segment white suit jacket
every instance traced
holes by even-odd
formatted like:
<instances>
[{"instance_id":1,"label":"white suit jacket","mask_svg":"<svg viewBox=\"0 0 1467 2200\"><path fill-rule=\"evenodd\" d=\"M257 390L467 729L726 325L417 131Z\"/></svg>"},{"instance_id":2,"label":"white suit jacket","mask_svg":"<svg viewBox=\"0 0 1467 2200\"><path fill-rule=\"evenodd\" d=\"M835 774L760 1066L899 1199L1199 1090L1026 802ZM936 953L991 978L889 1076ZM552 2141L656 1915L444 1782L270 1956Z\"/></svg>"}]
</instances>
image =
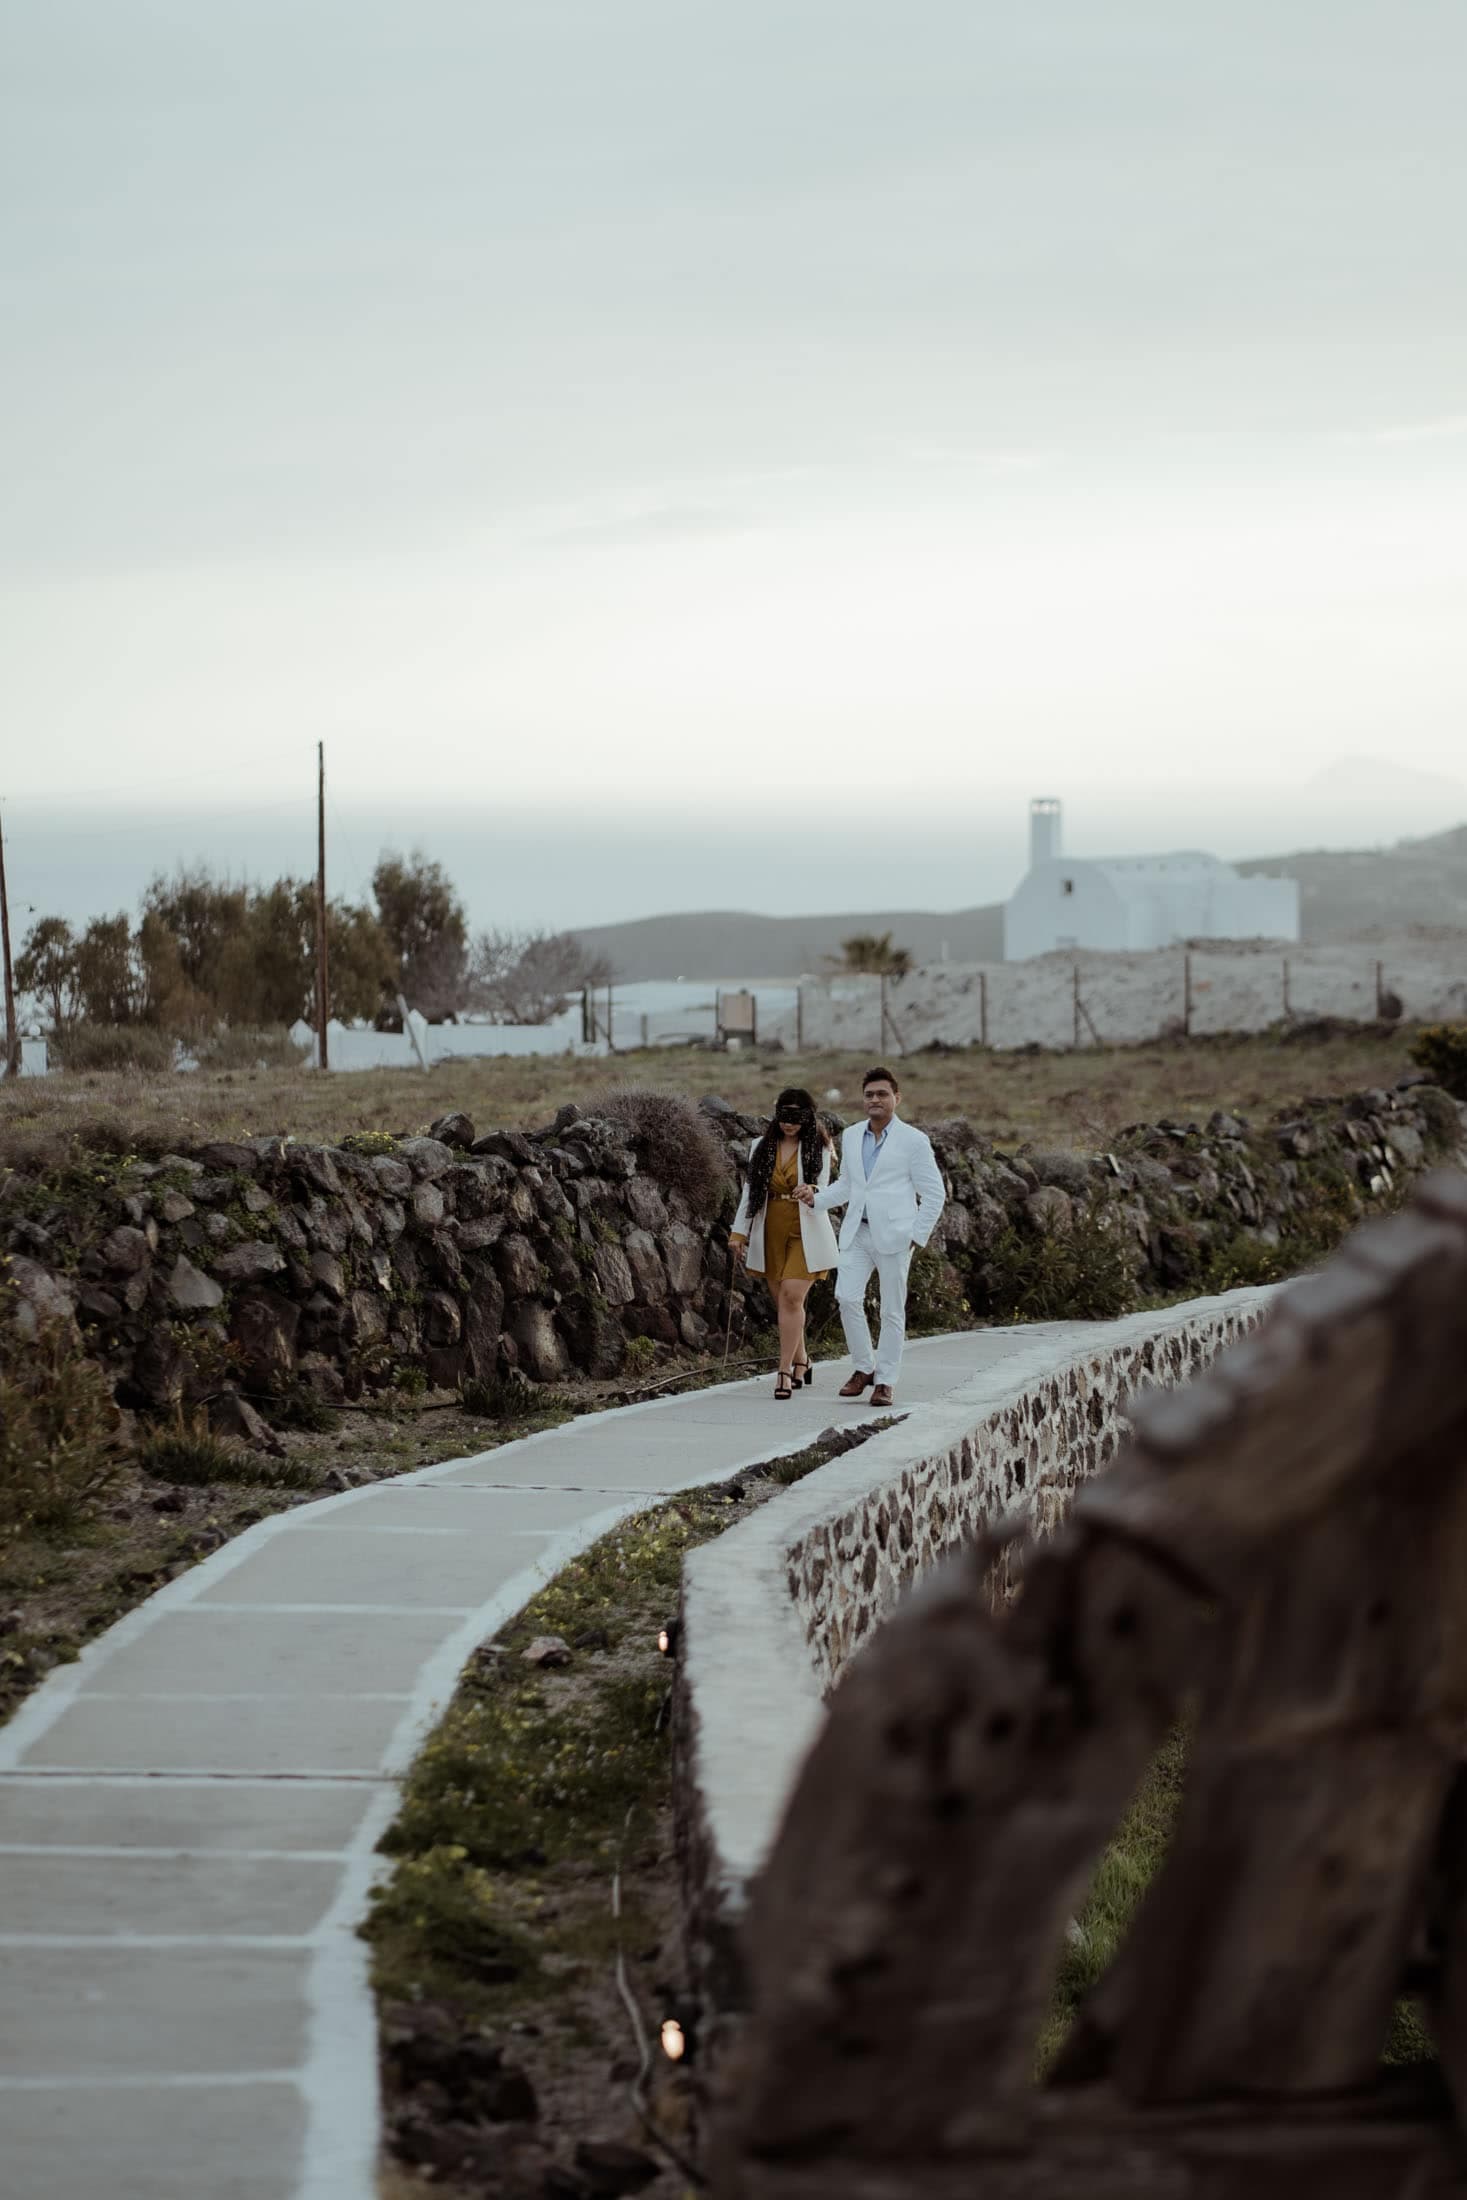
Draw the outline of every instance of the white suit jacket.
<instances>
[{"instance_id":1,"label":"white suit jacket","mask_svg":"<svg viewBox=\"0 0 1467 2200\"><path fill-rule=\"evenodd\" d=\"M802 1244L806 1264L812 1274L830 1270L836 1265L838 1250L834 1229L825 1215L801 1203L799 1210ZM751 1272L762 1274L765 1270L765 1221L767 1205L749 1222L749 1191L747 1180L730 1235L747 1237L746 1264ZM821 1166L816 1182L822 1190L830 1181L830 1148L822 1147ZM803 1184L805 1180L802 1157L797 1164L798 1181ZM760 1141L755 1138L750 1149L751 1158Z\"/></svg>"},{"instance_id":2,"label":"white suit jacket","mask_svg":"<svg viewBox=\"0 0 1467 2200\"><path fill-rule=\"evenodd\" d=\"M816 1194L815 1206L821 1212L844 1205L845 1211L839 1242L842 1251L852 1246L863 1219L869 1224L874 1248L881 1255L905 1253L910 1244L927 1245L945 1204L945 1186L927 1135L895 1116L868 1180L865 1173L863 1147L866 1122L853 1123L843 1134L839 1179Z\"/></svg>"}]
</instances>

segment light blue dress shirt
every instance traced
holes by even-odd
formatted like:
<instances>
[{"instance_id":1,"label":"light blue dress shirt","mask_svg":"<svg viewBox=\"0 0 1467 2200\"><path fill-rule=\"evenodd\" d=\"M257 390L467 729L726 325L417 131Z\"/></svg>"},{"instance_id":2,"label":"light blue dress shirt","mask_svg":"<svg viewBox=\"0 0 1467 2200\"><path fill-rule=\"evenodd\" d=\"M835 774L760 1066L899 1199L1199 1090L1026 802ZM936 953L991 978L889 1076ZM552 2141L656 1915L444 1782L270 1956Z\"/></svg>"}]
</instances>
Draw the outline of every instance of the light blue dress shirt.
<instances>
[{"instance_id":1,"label":"light blue dress shirt","mask_svg":"<svg viewBox=\"0 0 1467 2200\"><path fill-rule=\"evenodd\" d=\"M890 1125L878 1135L868 1122L863 1135L863 1159L865 1176L868 1180L889 1134Z\"/></svg>"}]
</instances>

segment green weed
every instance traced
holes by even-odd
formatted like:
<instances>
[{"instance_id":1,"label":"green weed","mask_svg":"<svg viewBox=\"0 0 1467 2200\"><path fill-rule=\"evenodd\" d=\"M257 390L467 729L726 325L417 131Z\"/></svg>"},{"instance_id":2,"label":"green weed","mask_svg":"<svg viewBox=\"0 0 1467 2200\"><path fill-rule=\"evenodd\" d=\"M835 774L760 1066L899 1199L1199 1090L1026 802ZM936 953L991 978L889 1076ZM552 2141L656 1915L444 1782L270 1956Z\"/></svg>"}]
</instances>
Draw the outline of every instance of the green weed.
<instances>
[{"instance_id":1,"label":"green weed","mask_svg":"<svg viewBox=\"0 0 1467 2200\"><path fill-rule=\"evenodd\" d=\"M204 1486L221 1483L279 1489L284 1488L307 1489L316 1486L316 1473L298 1462L263 1457L225 1442L210 1431L204 1411L189 1415L180 1408L172 1421L155 1428L138 1446L138 1465L152 1478L177 1485Z\"/></svg>"},{"instance_id":2,"label":"green weed","mask_svg":"<svg viewBox=\"0 0 1467 2200\"><path fill-rule=\"evenodd\" d=\"M78 1523L113 1486L122 1465L114 1434L118 1418L108 1383L99 1367L85 1357L66 1325L42 1324L33 1338L23 1336L18 1325L19 1309L14 1291L0 1291L0 1549L30 1530L50 1532Z\"/></svg>"},{"instance_id":3,"label":"green weed","mask_svg":"<svg viewBox=\"0 0 1467 2200\"><path fill-rule=\"evenodd\" d=\"M1408 1051L1413 1062L1428 1073L1434 1083L1455 1099L1467 1102L1467 1023L1443 1023L1424 1026L1414 1037Z\"/></svg>"}]
</instances>

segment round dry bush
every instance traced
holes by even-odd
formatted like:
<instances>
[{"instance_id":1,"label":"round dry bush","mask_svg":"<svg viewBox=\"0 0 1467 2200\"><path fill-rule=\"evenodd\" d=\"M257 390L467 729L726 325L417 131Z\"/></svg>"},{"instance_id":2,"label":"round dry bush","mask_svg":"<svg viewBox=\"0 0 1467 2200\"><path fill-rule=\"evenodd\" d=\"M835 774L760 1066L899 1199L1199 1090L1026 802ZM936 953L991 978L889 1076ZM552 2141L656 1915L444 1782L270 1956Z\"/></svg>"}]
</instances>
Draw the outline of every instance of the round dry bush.
<instances>
[{"instance_id":1,"label":"round dry bush","mask_svg":"<svg viewBox=\"0 0 1467 2200\"><path fill-rule=\"evenodd\" d=\"M122 1072L161 1073L173 1070L176 1056L175 1041L170 1034L145 1025L112 1025L79 1023L56 1034L50 1045L63 1071L76 1074L92 1072L111 1073Z\"/></svg>"},{"instance_id":2,"label":"round dry bush","mask_svg":"<svg viewBox=\"0 0 1467 2200\"><path fill-rule=\"evenodd\" d=\"M717 1215L733 1188L733 1174L725 1147L704 1116L692 1103L680 1096L638 1089L614 1091L588 1104L586 1112L617 1122L629 1133L639 1165L666 1188L683 1194L696 1215L707 1221Z\"/></svg>"}]
</instances>

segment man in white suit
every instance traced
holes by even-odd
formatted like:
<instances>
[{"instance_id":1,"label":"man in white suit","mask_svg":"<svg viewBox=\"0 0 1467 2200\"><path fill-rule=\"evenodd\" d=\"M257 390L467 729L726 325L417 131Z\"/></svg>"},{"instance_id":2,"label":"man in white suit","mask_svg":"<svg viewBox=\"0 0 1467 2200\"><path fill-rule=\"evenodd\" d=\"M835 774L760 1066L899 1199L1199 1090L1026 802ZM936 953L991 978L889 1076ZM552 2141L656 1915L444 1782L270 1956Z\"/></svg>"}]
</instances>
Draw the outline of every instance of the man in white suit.
<instances>
[{"instance_id":1,"label":"man in white suit","mask_svg":"<svg viewBox=\"0 0 1467 2200\"><path fill-rule=\"evenodd\" d=\"M840 1176L823 1190L803 1185L796 1196L819 1211L845 1206L840 1235L836 1292L854 1370L839 1395L859 1399L871 1387L873 1405L891 1406L904 1346L908 1274L913 1247L927 1245L945 1204L945 1187L927 1136L898 1117L899 1083L890 1069L875 1066L863 1078L864 1122L851 1125L843 1135ZM879 1278L880 1340L873 1351L864 1298L873 1269Z\"/></svg>"}]
</instances>

